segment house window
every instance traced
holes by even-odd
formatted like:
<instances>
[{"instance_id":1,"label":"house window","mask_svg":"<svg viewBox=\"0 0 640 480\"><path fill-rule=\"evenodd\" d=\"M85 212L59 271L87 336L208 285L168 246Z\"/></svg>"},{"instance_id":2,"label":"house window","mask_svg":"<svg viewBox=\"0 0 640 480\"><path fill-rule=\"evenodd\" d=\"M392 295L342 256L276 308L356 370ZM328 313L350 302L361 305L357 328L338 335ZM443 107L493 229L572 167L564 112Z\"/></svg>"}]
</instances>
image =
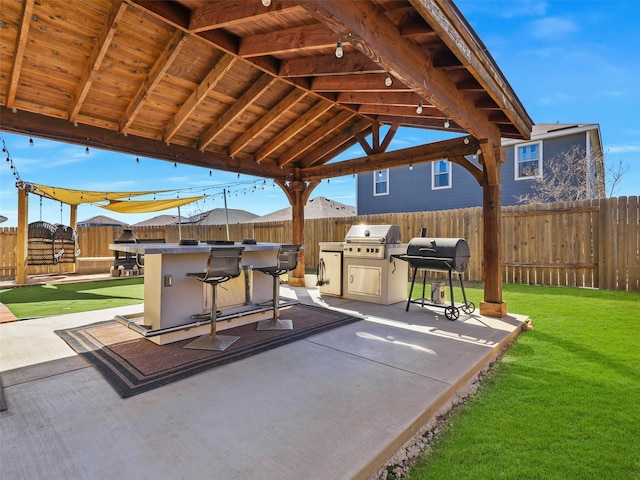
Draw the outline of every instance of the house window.
<instances>
[{"instance_id":1,"label":"house window","mask_svg":"<svg viewBox=\"0 0 640 480\"><path fill-rule=\"evenodd\" d=\"M542 146L541 142L540 142L516 146L516 160L515 164L516 168L516 180L538 177L542 175Z\"/></svg>"},{"instance_id":2,"label":"house window","mask_svg":"<svg viewBox=\"0 0 640 480\"><path fill-rule=\"evenodd\" d=\"M446 160L440 160L432 163L432 189L451 188L451 163Z\"/></svg>"},{"instance_id":3,"label":"house window","mask_svg":"<svg viewBox=\"0 0 640 480\"><path fill-rule=\"evenodd\" d=\"M374 196L381 195L388 195L389 191L388 172L388 168L383 170L376 170L374 173Z\"/></svg>"}]
</instances>

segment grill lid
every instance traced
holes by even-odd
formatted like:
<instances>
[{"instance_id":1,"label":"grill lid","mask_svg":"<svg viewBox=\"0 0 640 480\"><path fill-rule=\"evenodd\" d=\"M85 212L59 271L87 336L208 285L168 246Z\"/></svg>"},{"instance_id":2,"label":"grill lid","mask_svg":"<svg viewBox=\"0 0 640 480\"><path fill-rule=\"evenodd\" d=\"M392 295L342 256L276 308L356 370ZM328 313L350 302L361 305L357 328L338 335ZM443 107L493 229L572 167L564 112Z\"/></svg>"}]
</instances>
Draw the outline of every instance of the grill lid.
<instances>
[{"instance_id":1,"label":"grill lid","mask_svg":"<svg viewBox=\"0 0 640 480\"><path fill-rule=\"evenodd\" d=\"M397 244L401 243L400 236L400 229L399 225L355 225L350 228L345 237L345 243L376 244Z\"/></svg>"},{"instance_id":2,"label":"grill lid","mask_svg":"<svg viewBox=\"0 0 640 480\"><path fill-rule=\"evenodd\" d=\"M452 270L461 273L467 269L470 256L470 250L468 244L465 239L459 238L430 238L418 237L410 240L407 249L407 253L399 258L408 261L412 267L440 271L445 271Z\"/></svg>"}]
</instances>

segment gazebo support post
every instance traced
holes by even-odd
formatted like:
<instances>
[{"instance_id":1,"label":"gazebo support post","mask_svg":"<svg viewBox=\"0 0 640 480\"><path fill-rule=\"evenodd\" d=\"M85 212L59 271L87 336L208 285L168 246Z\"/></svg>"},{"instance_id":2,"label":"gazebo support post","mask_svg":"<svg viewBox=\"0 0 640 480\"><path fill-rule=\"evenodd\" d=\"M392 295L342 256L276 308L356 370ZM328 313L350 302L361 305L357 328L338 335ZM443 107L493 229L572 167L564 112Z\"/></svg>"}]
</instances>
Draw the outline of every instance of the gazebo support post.
<instances>
[{"instance_id":1,"label":"gazebo support post","mask_svg":"<svg viewBox=\"0 0 640 480\"><path fill-rule=\"evenodd\" d=\"M292 232L291 243L304 245L304 208L309 198L311 193L320 182L317 180L305 182L298 179L288 182L275 179L275 183L279 185L286 195L292 207ZM294 286L305 286L305 252L302 248L299 254L297 267L289 275L289 285ZM295 176L299 179L300 172L296 169Z\"/></svg>"},{"instance_id":2,"label":"gazebo support post","mask_svg":"<svg viewBox=\"0 0 640 480\"><path fill-rule=\"evenodd\" d=\"M24 184L18 185L18 213L17 232L15 258L16 258L16 272L15 281L16 285L23 285L27 284L27 275L28 237L28 194Z\"/></svg>"},{"instance_id":3,"label":"gazebo support post","mask_svg":"<svg viewBox=\"0 0 640 480\"><path fill-rule=\"evenodd\" d=\"M500 318L507 315L507 303L502 300L502 249L501 226L501 193L500 168L503 162L504 153L500 147L493 147L490 141L481 145L484 181L483 184L483 251L484 289L484 300L480 304L480 314Z\"/></svg>"}]
</instances>

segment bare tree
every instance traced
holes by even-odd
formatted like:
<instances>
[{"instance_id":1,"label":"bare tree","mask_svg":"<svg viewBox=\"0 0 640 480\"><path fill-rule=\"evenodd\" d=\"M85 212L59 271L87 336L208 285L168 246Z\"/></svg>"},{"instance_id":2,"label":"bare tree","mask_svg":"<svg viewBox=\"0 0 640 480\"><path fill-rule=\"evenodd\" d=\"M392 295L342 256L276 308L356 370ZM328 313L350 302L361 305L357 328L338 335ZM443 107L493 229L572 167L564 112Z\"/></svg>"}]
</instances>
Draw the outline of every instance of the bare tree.
<instances>
[{"instance_id":1,"label":"bare tree","mask_svg":"<svg viewBox=\"0 0 640 480\"><path fill-rule=\"evenodd\" d=\"M562 201L572 201L595 198L599 197L596 176L604 173L594 171L594 162L591 162L584 148L574 146L569 150L560 154L545 162L543 166L543 175L533 179L532 192L516 197L520 203L527 204L546 203Z\"/></svg>"},{"instance_id":2,"label":"bare tree","mask_svg":"<svg viewBox=\"0 0 640 480\"><path fill-rule=\"evenodd\" d=\"M607 161L606 172L606 179L607 197L613 197L616 189L622 178L625 173L629 170L630 166L628 162L624 162L621 158L616 162L612 162L610 165Z\"/></svg>"}]
</instances>

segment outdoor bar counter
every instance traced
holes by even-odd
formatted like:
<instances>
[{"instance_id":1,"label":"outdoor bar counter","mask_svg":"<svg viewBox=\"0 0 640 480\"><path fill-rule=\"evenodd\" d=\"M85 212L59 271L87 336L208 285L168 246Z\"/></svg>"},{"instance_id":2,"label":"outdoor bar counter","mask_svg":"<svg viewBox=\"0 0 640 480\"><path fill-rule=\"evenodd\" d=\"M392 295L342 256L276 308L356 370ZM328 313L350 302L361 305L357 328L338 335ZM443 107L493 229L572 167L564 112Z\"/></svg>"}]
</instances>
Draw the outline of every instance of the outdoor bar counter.
<instances>
[{"instance_id":1,"label":"outdoor bar counter","mask_svg":"<svg viewBox=\"0 0 640 480\"><path fill-rule=\"evenodd\" d=\"M258 271L254 272L255 268L275 265L280 244L271 243L211 245L203 242L195 245L183 245L176 243L144 243L110 244L111 250L144 256L144 312L126 317L116 316L116 320L127 325L152 341L160 345L202 335L210 332L210 322L206 313L210 311L210 287L186 275L195 272L205 272L211 247L221 248L243 246L244 250L242 256L242 272L240 276L219 285L217 297L218 315L217 329L221 330L272 318L273 278ZM281 306L297 302L280 302ZM191 318L196 314L202 314L201 318Z\"/></svg>"}]
</instances>

